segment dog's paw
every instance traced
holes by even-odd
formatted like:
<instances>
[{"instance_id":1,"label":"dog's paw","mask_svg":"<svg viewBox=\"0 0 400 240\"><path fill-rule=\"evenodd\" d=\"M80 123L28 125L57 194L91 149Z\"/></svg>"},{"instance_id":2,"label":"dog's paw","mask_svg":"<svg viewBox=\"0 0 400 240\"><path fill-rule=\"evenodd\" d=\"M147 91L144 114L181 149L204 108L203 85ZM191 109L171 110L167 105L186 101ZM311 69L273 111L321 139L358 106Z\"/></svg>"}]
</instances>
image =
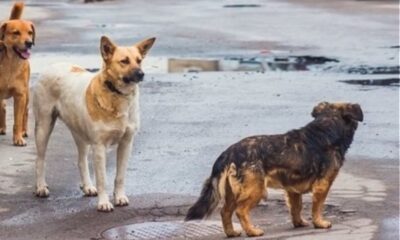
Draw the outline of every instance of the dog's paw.
<instances>
[{"instance_id":1,"label":"dog's paw","mask_svg":"<svg viewBox=\"0 0 400 240\"><path fill-rule=\"evenodd\" d=\"M127 196L125 195L119 195L121 196L116 196L114 200L115 204L115 206L125 206L129 205L129 200Z\"/></svg>"},{"instance_id":2,"label":"dog's paw","mask_svg":"<svg viewBox=\"0 0 400 240\"><path fill-rule=\"evenodd\" d=\"M225 232L227 237L229 238L234 237L239 237L241 234L241 232L239 231L232 230L230 231Z\"/></svg>"},{"instance_id":3,"label":"dog's paw","mask_svg":"<svg viewBox=\"0 0 400 240\"><path fill-rule=\"evenodd\" d=\"M310 225L306 220L302 219L298 220L300 221L293 221L293 224L295 228L306 227Z\"/></svg>"},{"instance_id":4,"label":"dog's paw","mask_svg":"<svg viewBox=\"0 0 400 240\"><path fill-rule=\"evenodd\" d=\"M22 138L24 137L14 137L13 144L14 142L14 146L19 146L23 147L21 146L26 146L26 141Z\"/></svg>"},{"instance_id":5,"label":"dog's paw","mask_svg":"<svg viewBox=\"0 0 400 240\"><path fill-rule=\"evenodd\" d=\"M97 196L97 190L94 186L90 185L89 186L83 185L81 185L80 188L83 192L86 197L90 197Z\"/></svg>"},{"instance_id":6,"label":"dog's paw","mask_svg":"<svg viewBox=\"0 0 400 240\"><path fill-rule=\"evenodd\" d=\"M37 188L35 193L37 197L43 198L47 198L49 195L49 191L47 185L38 187Z\"/></svg>"},{"instance_id":7,"label":"dog's paw","mask_svg":"<svg viewBox=\"0 0 400 240\"><path fill-rule=\"evenodd\" d=\"M332 223L330 221L324 220L320 220L318 221L314 221L313 223L315 228L322 228L327 229L325 228L330 228L332 227Z\"/></svg>"},{"instance_id":8,"label":"dog's paw","mask_svg":"<svg viewBox=\"0 0 400 240\"><path fill-rule=\"evenodd\" d=\"M250 229L250 230L246 232L247 236L252 237L260 236L264 235L264 231L262 229L258 228L254 228Z\"/></svg>"},{"instance_id":9,"label":"dog's paw","mask_svg":"<svg viewBox=\"0 0 400 240\"><path fill-rule=\"evenodd\" d=\"M106 202L99 202L97 208L98 211L103 212L110 212L114 210L114 208L112 204L108 201Z\"/></svg>"},{"instance_id":10,"label":"dog's paw","mask_svg":"<svg viewBox=\"0 0 400 240\"><path fill-rule=\"evenodd\" d=\"M24 134L23 132L23 137L27 138L28 136L29 135L25 132Z\"/></svg>"}]
</instances>

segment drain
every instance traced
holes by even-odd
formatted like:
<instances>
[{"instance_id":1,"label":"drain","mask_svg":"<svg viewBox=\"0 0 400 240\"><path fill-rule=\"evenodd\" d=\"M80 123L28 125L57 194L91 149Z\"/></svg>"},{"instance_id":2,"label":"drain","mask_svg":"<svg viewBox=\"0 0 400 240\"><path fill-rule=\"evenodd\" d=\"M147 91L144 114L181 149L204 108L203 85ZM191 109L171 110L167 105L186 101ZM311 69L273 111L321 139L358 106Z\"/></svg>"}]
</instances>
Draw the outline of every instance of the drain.
<instances>
[{"instance_id":1,"label":"drain","mask_svg":"<svg viewBox=\"0 0 400 240\"><path fill-rule=\"evenodd\" d=\"M204 239L213 235L223 234L223 229L220 221L194 221L186 222L177 221L173 222L149 222L127 225L106 230L100 235L107 240L118 240L122 239L127 240L140 240L163 239ZM234 224L236 228L240 228L239 224Z\"/></svg>"}]
</instances>

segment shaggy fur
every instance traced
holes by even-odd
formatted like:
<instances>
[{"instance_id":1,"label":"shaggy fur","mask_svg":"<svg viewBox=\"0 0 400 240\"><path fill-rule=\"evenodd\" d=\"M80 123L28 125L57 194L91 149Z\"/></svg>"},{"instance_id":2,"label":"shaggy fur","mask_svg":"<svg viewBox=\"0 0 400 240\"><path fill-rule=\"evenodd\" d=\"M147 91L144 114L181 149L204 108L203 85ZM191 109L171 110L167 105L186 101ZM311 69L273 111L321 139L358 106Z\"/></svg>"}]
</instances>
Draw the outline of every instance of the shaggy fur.
<instances>
[{"instance_id":1,"label":"shaggy fur","mask_svg":"<svg viewBox=\"0 0 400 240\"><path fill-rule=\"evenodd\" d=\"M312 191L313 197L312 216L314 227L319 228L330 228L332 223L322 218L323 204L331 185L343 163L345 154L352 141L359 121L363 121L363 114L359 104L341 103L332 103L322 102L313 109L312 115L315 119L304 127L299 129L290 131L284 134L255 136L246 138L231 146L220 155L214 164L210 178L205 183L200 197L187 213L186 220L201 219L211 214L220 200L224 200L224 205L221 211L221 215L225 233L229 237L241 235L233 227L231 217L235 211L247 236L258 236L263 235L263 230L254 227L251 223L248 212L257 205L262 198L266 197L266 187L282 189L286 191L288 205L294 227L301 227L309 225L301 216L302 202L302 194Z\"/></svg>"}]
</instances>

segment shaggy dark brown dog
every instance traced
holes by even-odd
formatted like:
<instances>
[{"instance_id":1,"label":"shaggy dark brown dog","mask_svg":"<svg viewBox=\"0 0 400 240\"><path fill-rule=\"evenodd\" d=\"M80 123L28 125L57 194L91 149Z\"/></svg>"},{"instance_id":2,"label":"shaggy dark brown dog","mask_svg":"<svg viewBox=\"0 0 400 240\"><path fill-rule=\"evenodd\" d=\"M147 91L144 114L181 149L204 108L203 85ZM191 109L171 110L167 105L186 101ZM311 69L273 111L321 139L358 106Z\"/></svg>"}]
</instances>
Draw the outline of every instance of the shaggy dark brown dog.
<instances>
[{"instance_id":1,"label":"shaggy dark brown dog","mask_svg":"<svg viewBox=\"0 0 400 240\"><path fill-rule=\"evenodd\" d=\"M264 234L263 230L254 227L251 223L249 216L250 210L256 206L262 198L266 196L266 187L284 189L286 193L288 205L294 227L301 227L309 225L301 216L302 204L302 194L309 192L313 193L312 220L315 228L330 228L332 223L322 218L323 205L329 190L343 163L345 154L351 143L358 125L358 121L363 121L363 112L358 104L342 103L332 103L322 102L313 109L312 115L315 119L304 127L297 130L293 130L281 135L267 135L248 137L231 146L221 154L214 164L210 178L206 180L199 199L188 211L186 220L201 219L211 214L222 198L225 202L221 212L222 221L225 233L229 237L239 236L240 232L234 231L231 217L235 211L244 231L249 236L259 236Z\"/></svg>"}]
</instances>

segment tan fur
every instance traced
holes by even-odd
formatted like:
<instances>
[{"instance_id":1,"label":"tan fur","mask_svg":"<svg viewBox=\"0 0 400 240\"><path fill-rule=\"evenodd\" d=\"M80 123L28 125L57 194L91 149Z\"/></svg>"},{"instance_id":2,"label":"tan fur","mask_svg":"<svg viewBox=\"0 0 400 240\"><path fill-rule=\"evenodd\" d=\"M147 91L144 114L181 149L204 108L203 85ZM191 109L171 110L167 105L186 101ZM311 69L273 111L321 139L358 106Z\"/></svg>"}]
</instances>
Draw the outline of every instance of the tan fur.
<instances>
[{"instance_id":1,"label":"tan fur","mask_svg":"<svg viewBox=\"0 0 400 240\"><path fill-rule=\"evenodd\" d=\"M334 154L331 159L333 159L332 166L322 179L308 179L297 184L286 186L280 181L279 174L287 175L289 174L285 169L279 168L271 170L264 176L259 172L251 170L251 166L246 169L241 182L236 177L237 170L234 164L229 167L222 176L226 176L227 180L227 184L223 184L225 178L221 178L219 184L219 192L224 198L224 205L221 211L221 216L225 233L229 237L239 236L240 232L234 231L231 218L234 211L236 213L242 226L248 236L259 236L264 234L263 230L254 227L250 220L249 213L251 209L255 207L262 198L266 198L267 193L266 188L284 189L286 194L286 203L292 218L292 222L295 227L304 227L310 224L301 216L302 206L302 194L312 191L313 197L312 217L313 225L317 228L327 228L331 227L331 222L323 219L322 215L324 203L330 188L340 169L340 165L337 161ZM296 175L292 174L290 178L297 179Z\"/></svg>"},{"instance_id":2,"label":"tan fur","mask_svg":"<svg viewBox=\"0 0 400 240\"><path fill-rule=\"evenodd\" d=\"M34 42L35 34L34 26L31 22L19 19L21 16L23 8L23 3L16 3L13 8L10 18L11 20L5 21L0 28L0 99L3 103L0 107L0 134L6 134L6 115L4 99L14 97L14 116L13 139L14 146L23 146L27 144L23 137L28 135L27 134L28 109L29 97L29 84L30 68L28 60L22 58L16 53L15 49L22 50L26 49L25 42Z\"/></svg>"},{"instance_id":3,"label":"tan fur","mask_svg":"<svg viewBox=\"0 0 400 240\"><path fill-rule=\"evenodd\" d=\"M9 19L12 20L16 19L20 19L21 18L24 6L24 3L22 2L19 2L15 3L11 12L10 17Z\"/></svg>"},{"instance_id":4,"label":"tan fur","mask_svg":"<svg viewBox=\"0 0 400 240\"><path fill-rule=\"evenodd\" d=\"M251 209L255 207L259 202L266 195L264 177L262 173L256 172L250 168L243 173L243 180L239 181L235 176L237 174L231 171L232 175L228 175L228 184L225 188L225 202L221 212L221 216L223 223L224 230L228 237L235 237L240 235L240 232L234 231L232 223L231 216L235 211L243 229L248 236L259 236L264 234L264 230L254 227L251 222L249 214ZM232 163L230 169L235 166Z\"/></svg>"},{"instance_id":5,"label":"tan fur","mask_svg":"<svg viewBox=\"0 0 400 240\"><path fill-rule=\"evenodd\" d=\"M85 69L78 66L72 66L70 70L72 72L76 73L80 73L87 72L87 70L85 70Z\"/></svg>"},{"instance_id":6,"label":"tan fur","mask_svg":"<svg viewBox=\"0 0 400 240\"><path fill-rule=\"evenodd\" d=\"M86 92L86 101L89 115L90 115L93 121L99 121L106 122L115 121L125 116L124 110L126 103L125 99L122 97L107 93L110 91L105 88L102 80L98 76L92 80ZM133 90L133 94L138 91L137 87Z\"/></svg>"}]
</instances>

